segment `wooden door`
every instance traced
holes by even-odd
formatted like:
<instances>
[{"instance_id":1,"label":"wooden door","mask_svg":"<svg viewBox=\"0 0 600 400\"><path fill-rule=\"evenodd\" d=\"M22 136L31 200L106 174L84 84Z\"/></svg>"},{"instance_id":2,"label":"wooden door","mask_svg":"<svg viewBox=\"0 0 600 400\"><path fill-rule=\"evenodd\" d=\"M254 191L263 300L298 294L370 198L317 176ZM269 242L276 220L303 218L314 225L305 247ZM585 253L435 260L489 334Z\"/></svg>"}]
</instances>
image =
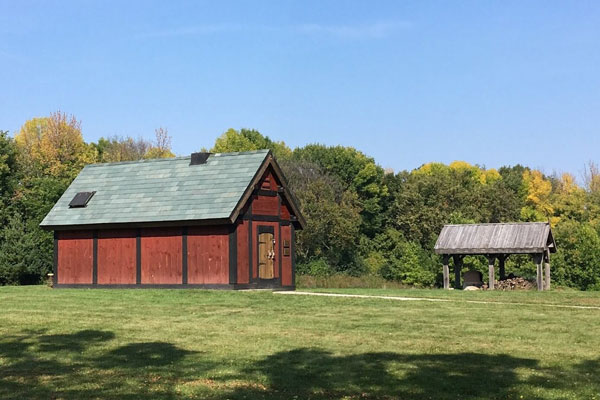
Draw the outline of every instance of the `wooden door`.
<instances>
[{"instance_id":1,"label":"wooden door","mask_svg":"<svg viewBox=\"0 0 600 400\"><path fill-rule=\"evenodd\" d=\"M274 235L272 232L259 233L258 272L258 279L274 279L275 250Z\"/></svg>"}]
</instances>

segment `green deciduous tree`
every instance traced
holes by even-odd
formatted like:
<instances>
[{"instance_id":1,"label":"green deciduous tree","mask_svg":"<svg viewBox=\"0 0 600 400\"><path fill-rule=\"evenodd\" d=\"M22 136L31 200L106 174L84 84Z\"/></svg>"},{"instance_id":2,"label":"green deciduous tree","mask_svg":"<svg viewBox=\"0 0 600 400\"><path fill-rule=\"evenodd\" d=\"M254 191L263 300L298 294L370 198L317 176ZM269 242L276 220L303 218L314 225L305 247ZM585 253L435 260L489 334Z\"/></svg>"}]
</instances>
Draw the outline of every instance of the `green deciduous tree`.
<instances>
[{"instance_id":1,"label":"green deciduous tree","mask_svg":"<svg viewBox=\"0 0 600 400\"><path fill-rule=\"evenodd\" d=\"M555 239L559 250L552 260L553 275L555 282L585 290L600 290L600 236L597 230L589 223L565 220L560 222L554 230Z\"/></svg>"},{"instance_id":2,"label":"green deciduous tree","mask_svg":"<svg viewBox=\"0 0 600 400\"><path fill-rule=\"evenodd\" d=\"M297 250L299 263L306 263L316 259L323 259L337 271L349 271L355 273L359 268L358 245L360 234L360 209L355 192L345 190L336 178L327 174L316 164L306 161L297 161L293 162L283 160L281 164L291 188L300 203L301 211L307 222L306 228L299 232Z\"/></svg>"},{"instance_id":3,"label":"green deciduous tree","mask_svg":"<svg viewBox=\"0 0 600 400\"><path fill-rule=\"evenodd\" d=\"M262 135L259 131L251 129L242 129L238 131L234 129L229 129L216 139L215 145L209 151L218 153L225 152L239 152L263 149L270 149L278 160L289 159L293 151L282 141L278 142L272 140L267 136Z\"/></svg>"},{"instance_id":4,"label":"green deciduous tree","mask_svg":"<svg viewBox=\"0 0 600 400\"><path fill-rule=\"evenodd\" d=\"M411 172L404 171L394 176L389 174L385 179L390 192L390 200L386 202L386 225L401 231L407 240L418 242L424 249L431 249L443 225L447 223L501 222L512 221L519 218L522 205L519 194L504 182L503 176L495 170L488 170L462 162L455 162L449 165L438 163L429 163Z\"/></svg>"},{"instance_id":5,"label":"green deciduous tree","mask_svg":"<svg viewBox=\"0 0 600 400\"><path fill-rule=\"evenodd\" d=\"M0 226L4 225L9 212L8 208L16 187L17 181L17 149L15 143L8 135L8 131L0 131Z\"/></svg>"},{"instance_id":6,"label":"green deciduous tree","mask_svg":"<svg viewBox=\"0 0 600 400\"><path fill-rule=\"evenodd\" d=\"M51 233L41 231L34 223L23 220L20 214L16 213L10 216L8 222L0 232L0 284L4 285L21 284L31 284L40 283L44 276L51 271L52 261L52 246Z\"/></svg>"},{"instance_id":7,"label":"green deciduous tree","mask_svg":"<svg viewBox=\"0 0 600 400\"><path fill-rule=\"evenodd\" d=\"M382 168L376 165L373 159L351 147L337 146L328 146L317 144L313 144L294 150L293 156L294 160L309 161L318 165L329 174L338 177L344 188L354 191L358 197L361 209L362 232L369 237L374 237L382 228L384 218L383 211L383 204L388 191L384 183L384 172Z\"/></svg>"},{"instance_id":8,"label":"green deciduous tree","mask_svg":"<svg viewBox=\"0 0 600 400\"><path fill-rule=\"evenodd\" d=\"M405 239L401 232L393 229L388 229L381 234L377 235L373 242L375 251L369 254L369 259L374 260L380 264L378 273L386 279L401 282L408 285L427 286L432 286L436 280L436 270L439 268L433 260L438 257L433 257L430 252L425 251L417 242L410 242Z\"/></svg>"}]
</instances>

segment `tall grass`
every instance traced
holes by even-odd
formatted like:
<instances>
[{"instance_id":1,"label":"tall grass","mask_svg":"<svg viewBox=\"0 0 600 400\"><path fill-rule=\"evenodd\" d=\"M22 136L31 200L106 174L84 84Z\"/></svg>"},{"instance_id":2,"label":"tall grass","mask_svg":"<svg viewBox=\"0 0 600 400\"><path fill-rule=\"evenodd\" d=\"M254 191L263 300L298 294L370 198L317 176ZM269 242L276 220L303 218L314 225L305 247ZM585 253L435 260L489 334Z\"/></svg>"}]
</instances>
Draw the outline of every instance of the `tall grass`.
<instances>
[{"instance_id":1,"label":"tall grass","mask_svg":"<svg viewBox=\"0 0 600 400\"><path fill-rule=\"evenodd\" d=\"M411 288L411 286L396 282L386 280L382 277L365 275L366 276L355 277L342 274L333 274L335 275L323 276L299 275L296 276L296 286L298 289L327 288L360 288L383 289L404 289Z\"/></svg>"}]
</instances>

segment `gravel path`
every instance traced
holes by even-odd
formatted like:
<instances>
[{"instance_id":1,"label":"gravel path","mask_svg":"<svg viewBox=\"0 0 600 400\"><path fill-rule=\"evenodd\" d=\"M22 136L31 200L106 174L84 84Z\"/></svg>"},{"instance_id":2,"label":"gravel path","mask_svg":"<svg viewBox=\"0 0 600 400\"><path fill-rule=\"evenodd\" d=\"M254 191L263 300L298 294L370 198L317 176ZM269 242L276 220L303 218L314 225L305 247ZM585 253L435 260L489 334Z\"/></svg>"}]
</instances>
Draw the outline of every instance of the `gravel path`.
<instances>
[{"instance_id":1,"label":"gravel path","mask_svg":"<svg viewBox=\"0 0 600 400\"><path fill-rule=\"evenodd\" d=\"M399 301L415 301L438 302L447 302L481 304L517 305L520 306L536 306L556 308L585 309L600 310L600 306L588 306L568 305L541 303L531 303L509 302L484 301L472 300L437 299L436 298L414 297L389 296L373 295L346 294L336 293L311 292L295 291L276 291L275 294L290 295L307 295L314 296L337 297L376 299L381 299Z\"/></svg>"}]
</instances>

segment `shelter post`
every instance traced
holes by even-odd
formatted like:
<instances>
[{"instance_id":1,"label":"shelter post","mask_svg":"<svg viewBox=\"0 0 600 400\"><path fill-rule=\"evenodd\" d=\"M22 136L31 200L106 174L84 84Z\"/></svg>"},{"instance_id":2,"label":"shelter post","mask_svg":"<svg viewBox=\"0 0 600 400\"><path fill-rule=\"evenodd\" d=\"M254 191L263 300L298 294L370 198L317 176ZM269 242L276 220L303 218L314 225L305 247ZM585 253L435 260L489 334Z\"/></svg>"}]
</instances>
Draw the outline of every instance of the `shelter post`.
<instances>
[{"instance_id":1,"label":"shelter post","mask_svg":"<svg viewBox=\"0 0 600 400\"><path fill-rule=\"evenodd\" d=\"M543 253L538 253L540 254L534 254L533 256L533 260L536 265L536 269L537 273L536 277L537 287L538 291L542 291L544 290L543 277L542 269L543 257Z\"/></svg>"},{"instance_id":2,"label":"shelter post","mask_svg":"<svg viewBox=\"0 0 600 400\"><path fill-rule=\"evenodd\" d=\"M499 279L502 280L506 279L505 266L505 261L508 257L508 255L506 254L502 254L498 256L499 264Z\"/></svg>"},{"instance_id":3,"label":"shelter post","mask_svg":"<svg viewBox=\"0 0 600 400\"><path fill-rule=\"evenodd\" d=\"M489 280L488 289L490 290L494 290L495 288L495 256L491 255L488 255L489 273Z\"/></svg>"},{"instance_id":4,"label":"shelter post","mask_svg":"<svg viewBox=\"0 0 600 400\"><path fill-rule=\"evenodd\" d=\"M550 290L551 286L550 266L549 253L547 250L545 253L544 261L545 273L544 286L544 290Z\"/></svg>"},{"instance_id":5,"label":"shelter post","mask_svg":"<svg viewBox=\"0 0 600 400\"><path fill-rule=\"evenodd\" d=\"M443 255L443 286L445 290L449 290L449 255Z\"/></svg>"},{"instance_id":6,"label":"shelter post","mask_svg":"<svg viewBox=\"0 0 600 400\"><path fill-rule=\"evenodd\" d=\"M461 287L461 272L463 264L463 256L459 255L455 255L453 256L454 268L454 288L456 289L460 289Z\"/></svg>"}]
</instances>

